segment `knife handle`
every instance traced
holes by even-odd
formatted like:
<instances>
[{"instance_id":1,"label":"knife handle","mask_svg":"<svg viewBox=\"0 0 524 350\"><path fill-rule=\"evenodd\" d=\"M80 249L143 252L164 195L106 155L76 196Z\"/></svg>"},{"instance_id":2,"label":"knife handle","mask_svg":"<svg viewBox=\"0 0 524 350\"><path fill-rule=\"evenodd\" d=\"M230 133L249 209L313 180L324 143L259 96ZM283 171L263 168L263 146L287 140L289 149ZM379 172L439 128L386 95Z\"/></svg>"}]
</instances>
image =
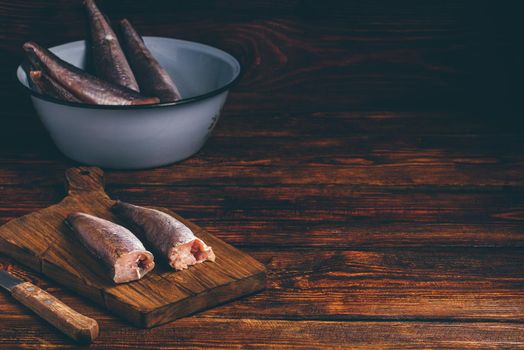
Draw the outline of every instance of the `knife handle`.
<instances>
[{"instance_id":1,"label":"knife handle","mask_svg":"<svg viewBox=\"0 0 524 350\"><path fill-rule=\"evenodd\" d=\"M83 315L77 312L50 294L40 288L29 282L25 282L19 284L12 288L11 293L14 298L64 333L78 342L83 343L90 343L98 337L99 331L98 323L93 319Z\"/></svg>"}]
</instances>

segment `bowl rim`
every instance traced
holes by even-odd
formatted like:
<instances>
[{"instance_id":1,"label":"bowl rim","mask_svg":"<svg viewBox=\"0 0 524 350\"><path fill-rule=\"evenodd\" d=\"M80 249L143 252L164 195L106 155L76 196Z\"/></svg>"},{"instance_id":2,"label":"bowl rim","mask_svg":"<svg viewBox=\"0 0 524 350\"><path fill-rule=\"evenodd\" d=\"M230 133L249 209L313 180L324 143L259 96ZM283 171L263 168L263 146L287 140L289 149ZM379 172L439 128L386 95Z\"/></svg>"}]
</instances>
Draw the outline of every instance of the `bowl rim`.
<instances>
[{"instance_id":1,"label":"bowl rim","mask_svg":"<svg viewBox=\"0 0 524 350\"><path fill-rule=\"evenodd\" d=\"M22 70L27 78L27 71L23 68L28 62L27 58L18 66L15 72L18 84L32 96L57 104L80 108L114 110L134 110L149 109L181 106L207 99L228 90L232 87L237 84L244 72L243 66L234 56L223 50L212 46L197 42L166 37L152 36L143 36L144 39L166 39L176 41L183 44L189 44L193 46L215 50L228 57L238 65L238 70L230 81L225 85L206 93L175 101L146 105L103 105L91 104L83 102L72 102L59 99L39 93L23 83L18 76L18 71ZM47 49L53 49L64 45L82 42L86 40L76 40L51 47Z\"/></svg>"}]
</instances>

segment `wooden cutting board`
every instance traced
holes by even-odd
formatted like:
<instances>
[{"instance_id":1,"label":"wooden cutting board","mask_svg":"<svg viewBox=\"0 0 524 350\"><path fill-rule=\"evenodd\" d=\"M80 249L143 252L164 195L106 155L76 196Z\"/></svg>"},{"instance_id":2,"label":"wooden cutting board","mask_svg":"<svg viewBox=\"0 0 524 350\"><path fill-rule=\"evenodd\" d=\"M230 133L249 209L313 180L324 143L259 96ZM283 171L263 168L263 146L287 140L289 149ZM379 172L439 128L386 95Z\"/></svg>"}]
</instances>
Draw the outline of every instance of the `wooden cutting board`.
<instances>
[{"instance_id":1,"label":"wooden cutting board","mask_svg":"<svg viewBox=\"0 0 524 350\"><path fill-rule=\"evenodd\" d=\"M129 228L140 237L141 233L137 227L131 227L115 217L109 209L115 202L104 191L102 170L95 167L68 168L66 175L67 196L58 204L11 221L0 227L0 252L12 257L18 261L83 295L138 326L148 328L168 322L181 317L260 290L265 287L265 267L253 258L206 232L196 225L180 217L167 209L154 207L176 217L191 229L195 234L213 248L216 255L216 263L207 262L193 266L183 271L173 271L161 257L155 257L156 268L139 281L116 285L106 274L106 269L75 239L73 233L64 225L64 219L72 212L79 211L95 215L123 225Z\"/></svg>"}]
</instances>

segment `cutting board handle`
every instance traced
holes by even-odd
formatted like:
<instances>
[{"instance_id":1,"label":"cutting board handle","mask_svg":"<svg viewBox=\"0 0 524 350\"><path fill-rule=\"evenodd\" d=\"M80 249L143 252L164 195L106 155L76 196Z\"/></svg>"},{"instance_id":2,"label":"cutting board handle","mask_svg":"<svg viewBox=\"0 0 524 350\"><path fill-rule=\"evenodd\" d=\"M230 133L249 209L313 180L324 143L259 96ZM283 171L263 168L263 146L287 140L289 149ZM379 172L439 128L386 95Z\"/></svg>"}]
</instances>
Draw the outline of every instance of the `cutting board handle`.
<instances>
[{"instance_id":1,"label":"cutting board handle","mask_svg":"<svg viewBox=\"0 0 524 350\"><path fill-rule=\"evenodd\" d=\"M104 178L102 169L95 167L76 167L74 168L70 168L66 170L66 190L69 195L74 195L81 192L104 191Z\"/></svg>"}]
</instances>

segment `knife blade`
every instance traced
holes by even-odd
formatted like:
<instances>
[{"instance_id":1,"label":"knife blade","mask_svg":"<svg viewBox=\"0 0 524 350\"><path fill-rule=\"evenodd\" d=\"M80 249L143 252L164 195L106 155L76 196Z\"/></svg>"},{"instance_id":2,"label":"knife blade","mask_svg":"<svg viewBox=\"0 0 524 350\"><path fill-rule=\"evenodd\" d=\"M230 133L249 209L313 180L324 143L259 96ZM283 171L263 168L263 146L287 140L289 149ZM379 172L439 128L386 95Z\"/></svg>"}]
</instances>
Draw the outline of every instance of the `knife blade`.
<instances>
[{"instance_id":1,"label":"knife blade","mask_svg":"<svg viewBox=\"0 0 524 350\"><path fill-rule=\"evenodd\" d=\"M33 284L20 279L16 277L4 270L0 270L0 286L11 293L14 298L27 307L61 331L76 341L82 343L90 343L98 337L99 331L98 323L93 319L79 313L74 310L47 292Z\"/></svg>"},{"instance_id":2,"label":"knife blade","mask_svg":"<svg viewBox=\"0 0 524 350\"><path fill-rule=\"evenodd\" d=\"M22 282L23 281L13 276L8 272L4 270L0 270L0 287L2 287L6 290L10 292L12 291L13 287L14 287Z\"/></svg>"}]
</instances>

